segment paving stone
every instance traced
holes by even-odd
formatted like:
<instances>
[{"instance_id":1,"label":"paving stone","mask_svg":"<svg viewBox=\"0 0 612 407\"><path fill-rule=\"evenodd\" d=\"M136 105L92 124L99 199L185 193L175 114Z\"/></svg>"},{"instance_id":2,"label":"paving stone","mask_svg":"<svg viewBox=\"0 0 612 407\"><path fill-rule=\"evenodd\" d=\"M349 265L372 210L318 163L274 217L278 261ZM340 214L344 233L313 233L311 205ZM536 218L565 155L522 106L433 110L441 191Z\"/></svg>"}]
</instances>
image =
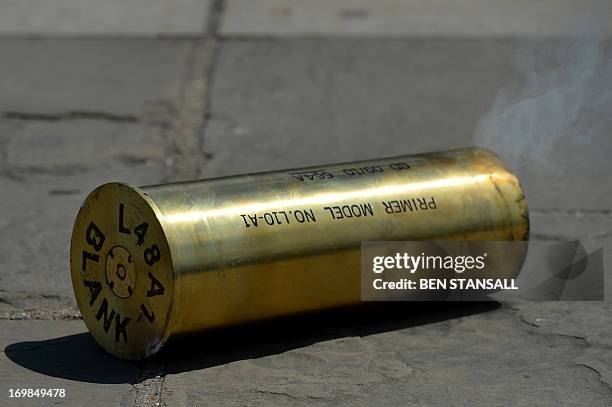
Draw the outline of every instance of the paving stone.
<instances>
[{"instance_id":1,"label":"paving stone","mask_svg":"<svg viewBox=\"0 0 612 407\"><path fill-rule=\"evenodd\" d=\"M543 302L539 303L513 304L513 308L517 309L522 319L533 325L538 332L580 337L584 339L595 348L609 349L612 343L612 304L596 302Z\"/></svg>"},{"instance_id":2,"label":"paving stone","mask_svg":"<svg viewBox=\"0 0 612 407\"><path fill-rule=\"evenodd\" d=\"M532 327L519 320L505 307L496 310L481 308L468 315L454 315L448 310L437 313L424 307L416 317L414 309L390 324L385 314L358 317L361 322L342 320L331 321L323 333L319 331L322 318L310 322L284 323L270 327L267 334L244 332L224 337L224 344L199 340L197 350L188 347L182 352L189 353L189 361L169 357L168 374L164 383L165 402L171 405L260 405L281 404L304 405L506 405L572 405L579 404L606 405L612 401L612 391L601 381L598 373L581 363L593 356L584 340L570 337L541 335L531 331ZM297 329L293 341L286 338L288 329ZM464 305L452 305L455 312ZM229 355L228 360L218 355Z\"/></svg>"},{"instance_id":3,"label":"paving stone","mask_svg":"<svg viewBox=\"0 0 612 407\"><path fill-rule=\"evenodd\" d=\"M579 71L554 71L568 60L573 63L583 56L581 45L561 41L334 41L334 40L225 41L220 51L212 93L211 120L208 122L203 146L211 156L202 174L207 177L295 167L488 144L508 160L521 177L531 207L548 209L612 209L612 186L607 179L611 166L612 143L609 142L612 88L607 77L612 58L608 45L595 44L594 67L580 73L581 65L575 67ZM519 126L510 126L510 134L494 132L476 135L480 123L506 111L498 109L504 94L509 104L514 96L523 96L528 100L533 79L540 79L534 90L554 92L569 77L587 77L570 83L579 91L578 105L567 106L571 111L565 112L559 100L571 100L571 93L560 98L540 98L537 105L529 108L542 108L545 120L535 122L542 125L536 135L552 134L541 140ZM555 78L526 72L532 64L540 70L552 66ZM529 119L530 110L520 110L512 123ZM526 68L524 59L534 59Z\"/></svg>"},{"instance_id":4,"label":"paving stone","mask_svg":"<svg viewBox=\"0 0 612 407\"><path fill-rule=\"evenodd\" d=\"M203 143L212 157L203 172L207 176L283 168L472 145L479 122L491 111L498 95L508 88L521 95L525 77L517 63L523 42L454 41L352 42L294 40L290 41L229 41L223 43L213 91L211 119ZM270 349L259 353L249 334L236 335L250 340L244 347L222 352L215 343L200 344L225 357L206 354L169 364L165 387L166 399L175 405L204 404L332 404L337 405L404 404L571 405L586 397L604 405L609 397L608 303L524 303L507 314L497 312L413 328L391 330L371 336L342 332L336 340L288 345L270 338ZM521 174L532 211L532 237L542 240L582 239L590 249L604 244L606 260L610 258L610 203L605 175L611 167L606 158L611 144L597 131L606 131L606 121L599 121L601 111L589 116L597 129L589 139L550 139L553 149L526 162L511 151L510 158ZM584 381L595 387L564 393L563 387L576 389L576 379L587 372L594 374ZM533 326L531 315L538 317L552 315L551 328ZM391 373L386 376L368 362L380 359ZM350 358L341 351L345 342L351 345ZM610 273L606 274L606 290L610 292ZM539 50L560 45L541 43Z\"/></svg>"},{"instance_id":5,"label":"paving stone","mask_svg":"<svg viewBox=\"0 0 612 407\"><path fill-rule=\"evenodd\" d=\"M0 202L0 311L18 317L24 312L28 315L62 317L73 315L76 311L73 298L69 267L69 244L74 220L83 200L89 192L105 182L120 181L135 185L147 185L161 182L167 172L164 156L164 143L160 128L136 123L119 123L101 120L68 120L48 123L38 121L10 123L0 126L0 138L3 142L3 160L0 173L0 188L3 198Z\"/></svg>"},{"instance_id":6,"label":"paving stone","mask_svg":"<svg viewBox=\"0 0 612 407\"><path fill-rule=\"evenodd\" d=\"M461 36L476 37L553 36L571 36L577 33L588 33L611 34L612 7L607 0L576 1L572 0L547 0L534 2L527 0L504 1L470 0L430 0L425 2L417 0L379 0L375 2L364 0L313 0L306 2L298 0L228 0L221 29L222 34L229 36L344 36L359 37L369 36L392 37L402 36L421 37L443 36L454 37Z\"/></svg>"},{"instance_id":7,"label":"paving stone","mask_svg":"<svg viewBox=\"0 0 612 407\"><path fill-rule=\"evenodd\" d=\"M513 305L521 319L532 326L532 331L538 334L582 338L592 346L583 354L575 358L573 362L584 365L599 373L602 381L612 388L612 370L610 369L612 357L612 352L610 348L612 344L612 306L609 302L604 304L596 302L543 302L537 303L514 304Z\"/></svg>"},{"instance_id":8,"label":"paving stone","mask_svg":"<svg viewBox=\"0 0 612 407\"><path fill-rule=\"evenodd\" d=\"M82 321L0 321L0 346L3 352L0 358L0 404L21 406L44 405L81 406L85 403L89 406L133 405L135 393L130 383L137 383L141 375L138 367L132 364L122 362L102 351L89 335ZM66 398L22 399L9 398L9 389L23 389L52 388L65 389Z\"/></svg>"},{"instance_id":9,"label":"paving stone","mask_svg":"<svg viewBox=\"0 0 612 407\"><path fill-rule=\"evenodd\" d=\"M3 195L11 197L1 201L0 252L0 312L25 311L29 313L39 311L43 314L63 316L75 314L75 306L70 275L69 258L70 238L75 217L85 196L97 186L110 181L122 181L135 185L150 184L159 182L161 170L142 166L138 168L123 167L121 171L115 170L111 172L93 172L84 177L77 175L36 183L26 183L0 179L0 187Z\"/></svg>"},{"instance_id":10,"label":"paving stone","mask_svg":"<svg viewBox=\"0 0 612 407\"><path fill-rule=\"evenodd\" d=\"M198 148L197 140L167 135L186 91L180 87L186 71L205 71L197 63L199 49L189 40L33 40L0 38L3 62L0 68L0 111L5 119L0 122L0 344L5 351L0 359L0 405L10 387L65 387L69 396L60 405L154 404L142 385L143 370L104 354L89 337L81 321L10 321L6 318L75 318L68 262L69 241L73 220L85 195L102 182L120 180L140 186L166 180L168 148L181 152ZM191 345L178 341L160 355L167 370L163 398L165 405L452 405L611 405L610 378L610 303L554 303L514 304L497 309L495 304L394 304L380 312L292 320L193 338ZM524 70L523 41L461 40L346 41L324 40L265 40L223 41L214 72L210 116L202 143L210 156L202 175L215 176L467 146L483 140L474 137L483 118L499 111L500 94L513 103L533 95L524 89L535 78ZM564 127L588 137L544 138L549 148L525 161L504 139L499 146L522 175L532 213L532 237L542 240L583 239L589 249L604 245L606 265L612 254L612 187L607 179L610 168L609 82L605 77L607 51L603 46L604 64L585 68L585 91L574 94L574 80L560 99L580 101L581 119ZM229 0L223 31L236 26L235 12L251 11L256 25L266 21L262 16L274 6L279 19L293 19L311 6L285 1L246 4ZM353 31L373 33L382 17L373 10L393 3L345 3L331 13ZM550 66L565 42L538 42L531 53L537 66ZM195 93L186 122L199 124L200 95L209 91L197 75L189 74ZM473 30L500 34L476 23ZM522 152L534 146L521 140ZM608 272L605 290L612 293ZM535 95L546 88L547 76ZM194 172L192 162L182 174ZM520 28L529 26L533 12ZM341 3L330 1L327 10Z\"/></svg>"},{"instance_id":11,"label":"paving stone","mask_svg":"<svg viewBox=\"0 0 612 407\"><path fill-rule=\"evenodd\" d=\"M582 364L592 369L600 374L600 377L603 382L612 387L612 351L609 349L588 349L586 354L575 359L574 362L577 363Z\"/></svg>"},{"instance_id":12,"label":"paving stone","mask_svg":"<svg viewBox=\"0 0 612 407\"><path fill-rule=\"evenodd\" d=\"M147 36L168 35L201 35L205 32L211 0L109 0L104 2L71 0L3 0L0 4L0 34L21 35L110 35L114 36L129 35Z\"/></svg>"},{"instance_id":13,"label":"paving stone","mask_svg":"<svg viewBox=\"0 0 612 407\"><path fill-rule=\"evenodd\" d=\"M73 174L77 173L81 174L95 169L139 165L150 167L164 162L164 144L161 128L134 123L120 123L101 120L70 120L54 123L40 121L24 123L19 130L13 133L6 146L6 164L13 176L27 178L38 175Z\"/></svg>"},{"instance_id":14,"label":"paving stone","mask_svg":"<svg viewBox=\"0 0 612 407\"><path fill-rule=\"evenodd\" d=\"M610 273L610 260L612 256L612 217L608 214L581 212L537 211L530 214L532 238L536 240L561 241L580 240L588 253L603 247L605 278L605 302L532 302L512 304L512 308L520 319L531 326L533 334L582 338L591 346L586 353L577 357L574 362L588 366L599 373L603 382L612 385L609 360L612 356L610 349L612 345L612 273Z\"/></svg>"},{"instance_id":15,"label":"paving stone","mask_svg":"<svg viewBox=\"0 0 612 407\"><path fill-rule=\"evenodd\" d=\"M0 86L2 93L0 100L0 110L4 115L11 114L39 117L50 120L84 116L129 120L143 115L161 121L177 111L179 105L181 76L184 72L192 45L192 41L176 40L161 41L133 39L109 40L69 40L0 38L0 50L3 62L0 66Z\"/></svg>"},{"instance_id":16,"label":"paving stone","mask_svg":"<svg viewBox=\"0 0 612 407\"><path fill-rule=\"evenodd\" d=\"M470 143L473 131L481 114L488 108L500 85L517 84L520 79L511 63L516 48L515 43L442 41L350 41L279 40L275 41L225 41L220 51L215 82L212 89L211 119L204 142L208 152L215 155L206 168L207 174L213 175L370 158L374 157L464 146Z\"/></svg>"}]
</instances>

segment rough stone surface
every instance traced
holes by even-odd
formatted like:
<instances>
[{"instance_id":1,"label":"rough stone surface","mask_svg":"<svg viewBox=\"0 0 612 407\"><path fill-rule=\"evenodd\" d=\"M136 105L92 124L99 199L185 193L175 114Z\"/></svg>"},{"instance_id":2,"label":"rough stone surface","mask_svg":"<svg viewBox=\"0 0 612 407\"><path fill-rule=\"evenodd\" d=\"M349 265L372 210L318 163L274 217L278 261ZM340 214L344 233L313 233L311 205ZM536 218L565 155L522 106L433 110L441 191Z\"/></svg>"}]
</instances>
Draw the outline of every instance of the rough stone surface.
<instances>
[{"instance_id":1,"label":"rough stone surface","mask_svg":"<svg viewBox=\"0 0 612 407\"><path fill-rule=\"evenodd\" d=\"M224 43L220 52L212 92L211 117L204 139L204 148L212 157L204 167L203 176L212 176L321 164L485 144L497 149L521 176L531 208L597 210L612 208L612 185L607 179L612 165L608 157L612 154L610 109L612 98L609 76L612 58L609 47L596 43L593 55L582 53L582 45L557 41L547 42L497 41L390 41L278 40L274 41L238 41ZM590 77L577 84L567 96L537 99L537 104L519 110L511 122L512 135L502 138L492 131L477 137L478 124L496 112L506 125L507 111L493 108L494 102L522 95L528 100L534 97L526 89L533 87L538 92L555 92L567 85L568 75L580 78L590 73L577 65L552 77L525 72L524 58L534 59L530 66L557 69L585 58L597 65ZM563 106L564 100L580 100L579 105ZM572 113L578 108L575 120L566 119L568 109ZM543 118L534 121L532 114Z\"/></svg>"},{"instance_id":2,"label":"rough stone surface","mask_svg":"<svg viewBox=\"0 0 612 407\"><path fill-rule=\"evenodd\" d=\"M4 141L0 150L2 157L0 187L4 198L0 202L0 269L0 312L8 312L13 316L48 314L55 317L69 317L76 313L69 274L69 245L73 221L86 194L104 182L121 181L136 185L145 185L161 182L167 172L164 156L165 145L160 128L136 123L118 123L111 121L89 119L53 122L23 121L4 126L0 139Z\"/></svg>"},{"instance_id":3,"label":"rough stone surface","mask_svg":"<svg viewBox=\"0 0 612 407\"><path fill-rule=\"evenodd\" d=\"M520 83L520 78L512 63L517 44L510 42L478 41L397 41L277 40L273 41L235 41L224 43L220 51L212 93L211 118L204 140L204 146L213 157L205 167L206 175L222 175L239 172L308 165L411 153L470 145L478 119L488 109L500 87Z\"/></svg>"},{"instance_id":4,"label":"rough stone surface","mask_svg":"<svg viewBox=\"0 0 612 407\"><path fill-rule=\"evenodd\" d=\"M10 174L17 179L29 179L43 176L81 174L103 168L110 169L125 166L141 165L150 167L164 161L164 150L163 135L160 128L133 123L118 123L111 121L99 121L98 120L71 120L52 123L41 121L30 123L25 123L11 135L6 145L6 168L10 168Z\"/></svg>"},{"instance_id":5,"label":"rough stone surface","mask_svg":"<svg viewBox=\"0 0 612 407\"><path fill-rule=\"evenodd\" d=\"M418 312L404 307L402 316L397 312L394 320L388 308L372 315L360 315L359 321L342 318L335 321L335 327L322 331L307 321L299 328L290 323L273 325L268 334L260 334L263 338L248 336L249 340L227 337L230 344L200 342L201 351L188 359L168 360L168 375L164 383L165 403L178 406L214 404L220 402L230 405L398 405L568 405L582 404L606 406L612 399L612 391L604 381L609 375L609 369L603 365L609 356L603 348L593 348L582 338L542 331L519 319L511 309L503 307L454 304ZM215 360L220 349L230 360ZM298 329L293 339L285 332L289 329ZM603 329L610 333L610 324Z\"/></svg>"},{"instance_id":6,"label":"rough stone surface","mask_svg":"<svg viewBox=\"0 0 612 407\"><path fill-rule=\"evenodd\" d=\"M73 300L67 253L73 220L85 195L101 183L118 180L138 185L461 147L488 141L488 133L478 136L484 118L502 118L484 129L511 129L516 138L493 140L492 147L499 149L521 176L531 209L531 231L533 240L581 240L588 251L604 248L604 265L609 265L612 243L611 125L610 47L607 42L573 48L565 41L525 41L478 39L437 40L411 37L402 40L254 39L233 40L219 37L218 26L233 30L250 9L252 19L245 31L271 20L268 30L279 30L278 21L301 19L310 5L290 1L244 2L232 0L211 5L210 37L192 40L0 38L0 262L0 404L6 405L9 387L65 387L67 399L20 401L24 404L153 406L222 405L612 405L610 272L606 276L607 303L429 304L388 304L279 320L170 342L160 355L139 364L121 362L104 353L87 334ZM317 24L343 19L345 32L376 33L394 3L321 2ZM157 1L140 17L176 18ZM529 115L512 116L516 108L553 125L535 129ZM160 20L149 19L146 26L134 23L132 30L156 28ZM1 7L24 7L12 1L0 5L0 26L7 17ZM202 2L189 10L192 19L201 19ZM471 28L492 34L491 28L476 25Z\"/></svg>"},{"instance_id":7,"label":"rough stone surface","mask_svg":"<svg viewBox=\"0 0 612 407\"><path fill-rule=\"evenodd\" d=\"M158 120L177 111L180 97L181 76L186 68L191 42L182 40L152 41L129 39L66 40L7 38L0 38L0 50L3 62L0 66L0 87L2 94L0 101L0 112L9 117L24 118L37 118L53 120L87 117L116 119L126 121L143 116Z\"/></svg>"},{"instance_id":8,"label":"rough stone surface","mask_svg":"<svg viewBox=\"0 0 612 407\"><path fill-rule=\"evenodd\" d=\"M306 2L298 0L228 0L225 15L221 29L222 34L230 36L348 36L352 37L367 36L390 37L409 36L413 37L462 36L496 37L537 36L570 36L576 33L590 33L609 34L612 20L612 7L607 0L576 1L572 0L542 0L535 2L527 0L504 1L472 0L430 0L426 1L412 0L378 0L374 2L365 0L311 0Z\"/></svg>"},{"instance_id":9,"label":"rough stone surface","mask_svg":"<svg viewBox=\"0 0 612 407\"><path fill-rule=\"evenodd\" d=\"M514 306L523 321L531 325L535 331L541 334L580 338L586 341L590 346L586 352L574 358L574 362L588 367L599 374L602 381L607 384L608 388L612 390L612 371L610 362L612 358L611 348L612 344L612 307L609 302L603 305L599 303L551 303L521 304Z\"/></svg>"},{"instance_id":10,"label":"rough stone surface","mask_svg":"<svg viewBox=\"0 0 612 407\"><path fill-rule=\"evenodd\" d=\"M100 2L93 0L3 0L0 4L0 34L9 35L75 35L79 36L96 35L126 35L149 36L201 35L205 32L210 0L111 0Z\"/></svg>"},{"instance_id":11,"label":"rough stone surface","mask_svg":"<svg viewBox=\"0 0 612 407\"><path fill-rule=\"evenodd\" d=\"M175 179L193 178L203 157L199 152L201 121L194 116L200 114L207 84L203 79L212 52L206 41L76 41L0 39L0 43L15 58L0 68L7 74L0 77L4 91L0 101L0 185L4 199L0 200L0 268L0 315L9 318L73 318L78 312L74 303L69 274L69 242L75 216L86 194L102 183L119 180L133 185L147 185Z\"/></svg>"}]
</instances>

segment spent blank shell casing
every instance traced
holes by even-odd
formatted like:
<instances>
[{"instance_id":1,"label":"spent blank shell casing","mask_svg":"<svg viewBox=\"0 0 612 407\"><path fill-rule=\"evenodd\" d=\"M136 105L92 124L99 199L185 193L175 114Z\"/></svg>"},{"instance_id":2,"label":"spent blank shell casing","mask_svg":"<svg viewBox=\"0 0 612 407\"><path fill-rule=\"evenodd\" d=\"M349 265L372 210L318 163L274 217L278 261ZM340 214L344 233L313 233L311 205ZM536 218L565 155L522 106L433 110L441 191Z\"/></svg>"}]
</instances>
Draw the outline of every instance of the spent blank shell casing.
<instances>
[{"instance_id":1,"label":"spent blank shell casing","mask_svg":"<svg viewBox=\"0 0 612 407\"><path fill-rule=\"evenodd\" d=\"M104 184L93 191L85 200L76 218L71 241L71 272L74 291L84 322L98 343L110 353L124 359L139 359L157 352L170 336L283 315L353 304L360 301L360 242L370 240L528 240L528 212L523 191L515 176L506 169L497 155L484 149L462 149L444 152L169 184L138 188L119 183Z\"/></svg>"}]
</instances>

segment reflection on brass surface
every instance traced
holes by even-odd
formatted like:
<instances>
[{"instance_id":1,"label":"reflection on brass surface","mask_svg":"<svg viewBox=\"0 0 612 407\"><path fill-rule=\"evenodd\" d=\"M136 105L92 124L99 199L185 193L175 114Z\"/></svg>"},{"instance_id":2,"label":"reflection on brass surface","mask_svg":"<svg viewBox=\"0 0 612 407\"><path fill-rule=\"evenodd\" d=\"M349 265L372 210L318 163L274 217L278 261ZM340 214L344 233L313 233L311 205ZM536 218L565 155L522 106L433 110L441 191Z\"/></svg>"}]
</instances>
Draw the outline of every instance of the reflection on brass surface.
<instances>
[{"instance_id":1,"label":"reflection on brass surface","mask_svg":"<svg viewBox=\"0 0 612 407\"><path fill-rule=\"evenodd\" d=\"M464 149L452 151L274 172L151 186L138 188L119 183L101 185L87 197L75 221L71 245L71 270L75 295L85 323L94 337L109 352L124 359L140 359L156 352L170 336L259 319L357 303L360 299L360 242L368 240L522 240L528 239L528 212L522 188L514 175L507 170L495 154L483 149Z\"/></svg>"}]
</instances>

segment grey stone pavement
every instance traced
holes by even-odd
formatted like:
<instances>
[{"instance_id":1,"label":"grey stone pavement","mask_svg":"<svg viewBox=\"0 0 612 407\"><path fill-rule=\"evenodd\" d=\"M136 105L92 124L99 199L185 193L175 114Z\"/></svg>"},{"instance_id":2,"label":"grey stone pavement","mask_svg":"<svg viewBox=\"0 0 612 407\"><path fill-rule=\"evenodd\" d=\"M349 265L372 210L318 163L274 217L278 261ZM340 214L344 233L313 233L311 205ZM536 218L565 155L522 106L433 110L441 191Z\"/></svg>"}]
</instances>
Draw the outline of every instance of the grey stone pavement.
<instances>
[{"instance_id":1,"label":"grey stone pavement","mask_svg":"<svg viewBox=\"0 0 612 407\"><path fill-rule=\"evenodd\" d=\"M557 302L506 304L394 304L295 318L235 329L172 345L151 360L128 364L103 353L88 335L73 298L69 272L69 241L73 221L84 195L103 182L117 180L139 185L478 145L495 148L521 176L531 211L533 240L581 240L589 250L604 247L604 266L609 266L612 249L612 67L612 6L609 1L582 1L386 0L378 2L339 0L303 2L295 0L155 1L0 0L0 350L0 405L355 405L525 405L612 405L612 278L606 272L606 302ZM9 388L66 388L63 399L9 399Z\"/></svg>"}]
</instances>

